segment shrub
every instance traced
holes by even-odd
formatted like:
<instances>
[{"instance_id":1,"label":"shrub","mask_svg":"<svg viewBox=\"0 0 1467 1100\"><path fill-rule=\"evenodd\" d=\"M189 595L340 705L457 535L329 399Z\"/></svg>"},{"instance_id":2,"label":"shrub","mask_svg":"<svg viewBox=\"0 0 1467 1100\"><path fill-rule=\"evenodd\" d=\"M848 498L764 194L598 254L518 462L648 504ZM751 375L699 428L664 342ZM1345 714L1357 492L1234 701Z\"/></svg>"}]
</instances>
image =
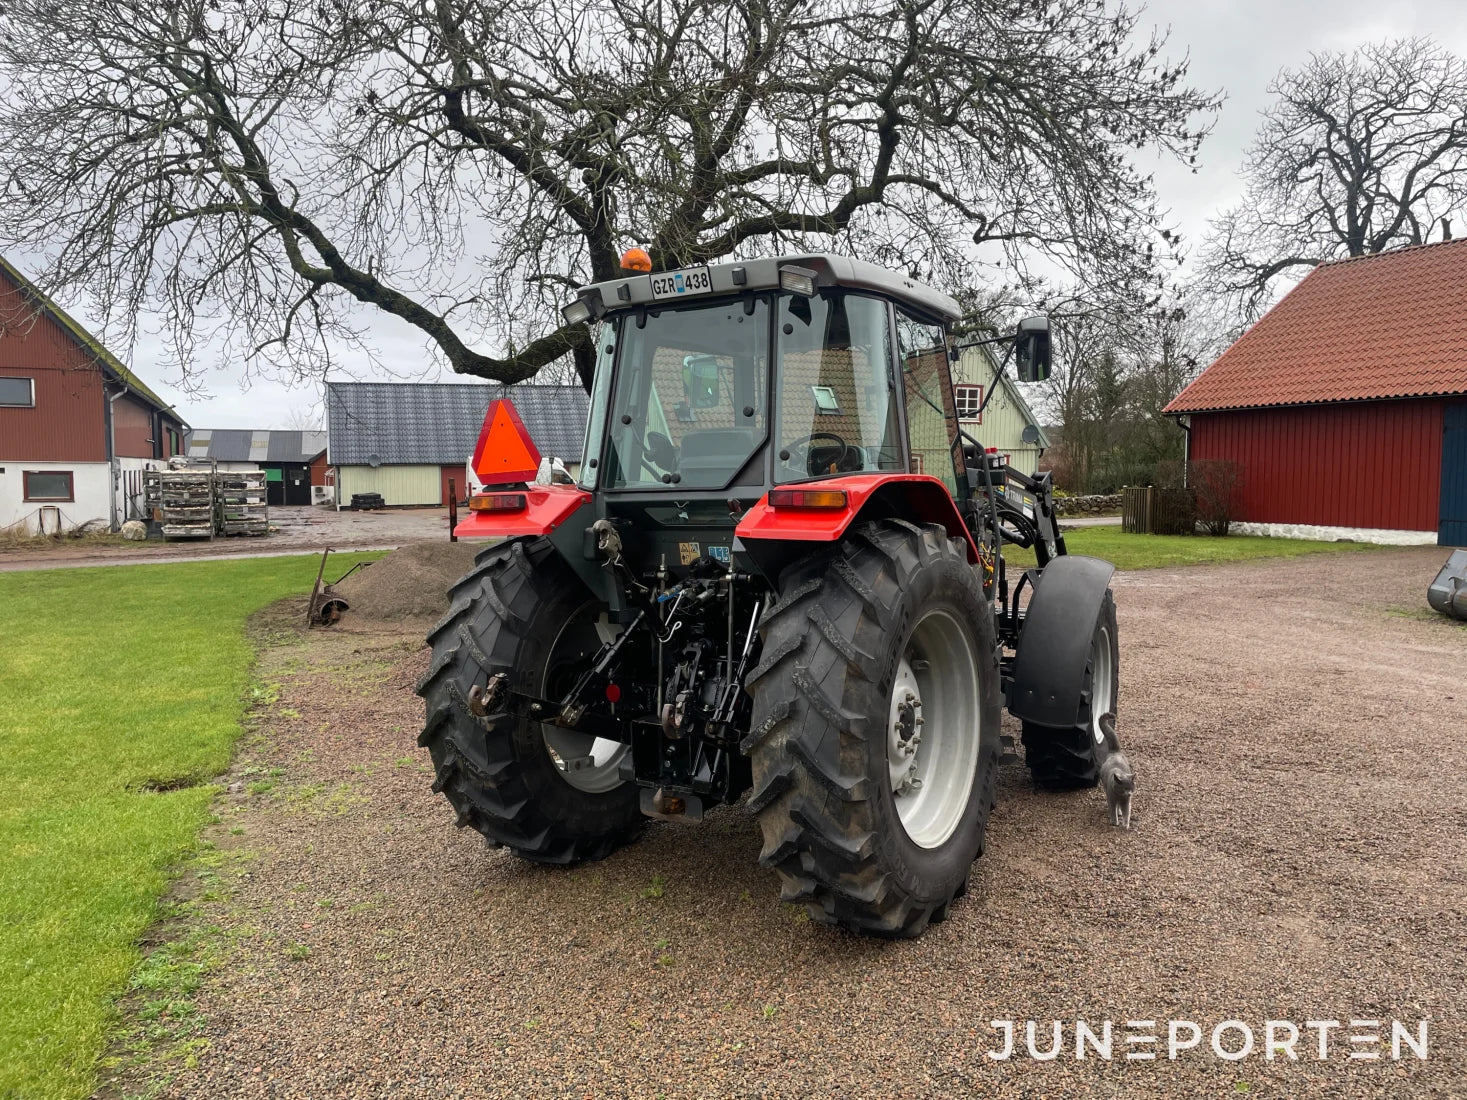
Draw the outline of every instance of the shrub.
<instances>
[{"instance_id":1,"label":"shrub","mask_svg":"<svg viewBox=\"0 0 1467 1100\"><path fill-rule=\"evenodd\" d=\"M1239 466L1231 460L1198 460L1190 463L1188 469L1188 484L1195 504L1196 518L1210 536L1226 536L1237 508L1241 479Z\"/></svg>"}]
</instances>

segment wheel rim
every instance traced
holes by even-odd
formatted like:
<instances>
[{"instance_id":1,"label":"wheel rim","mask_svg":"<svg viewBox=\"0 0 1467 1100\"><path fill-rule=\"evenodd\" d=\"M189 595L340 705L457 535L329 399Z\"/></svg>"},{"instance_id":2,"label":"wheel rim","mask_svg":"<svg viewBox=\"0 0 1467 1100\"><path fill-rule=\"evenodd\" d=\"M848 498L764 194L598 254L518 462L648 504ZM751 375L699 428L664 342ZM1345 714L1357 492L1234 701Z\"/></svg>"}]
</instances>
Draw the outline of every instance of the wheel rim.
<instances>
[{"instance_id":1,"label":"wheel rim","mask_svg":"<svg viewBox=\"0 0 1467 1100\"><path fill-rule=\"evenodd\" d=\"M576 789L593 794L605 793L622 785L618 767L630 748L622 743L542 723L541 728L545 747L562 779ZM567 619L552 645L541 685L541 696L554 700L568 692L602 644L594 620L594 605L588 605Z\"/></svg>"},{"instance_id":2,"label":"wheel rim","mask_svg":"<svg viewBox=\"0 0 1467 1100\"><path fill-rule=\"evenodd\" d=\"M976 656L966 632L952 614L934 609L918 622L902 652L889 703L888 730L888 772L894 801L903 830L918 847L937 848L952 836L967 809L975 781L980 741L980 713Z\"/></svg>"},{"instance_id":3,"label":"wheel rim","mask_svg":"<svg viewBox=\"0 0 1467 1100\"><path fill-rule=\"evenodd\" d=\"M1101 717L1114 709L1113 681L1113 656L1111 636L1108 626L1103 625L1098 628L1092 642L1091 665L1091 719L1092 735L1097 746L1104 743L1104 733L1101 727Z\"/></svg>"}]
</instances>

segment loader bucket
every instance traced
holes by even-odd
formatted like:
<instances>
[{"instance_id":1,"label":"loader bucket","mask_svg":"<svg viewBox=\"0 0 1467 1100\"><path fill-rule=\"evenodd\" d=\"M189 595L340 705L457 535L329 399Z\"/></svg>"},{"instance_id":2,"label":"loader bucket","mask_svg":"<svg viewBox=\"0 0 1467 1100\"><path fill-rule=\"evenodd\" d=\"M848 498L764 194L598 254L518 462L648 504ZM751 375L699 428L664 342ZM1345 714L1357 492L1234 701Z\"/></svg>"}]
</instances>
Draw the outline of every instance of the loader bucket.
<instances>
[{"instance_id":1,"label":"loader bucket","mask_svg":"<svg viewBox=\"0 0 1467 1100\"><path fill-rule=\"evenodd\" d=\"M1467 549L1458 549L1453 552L1428 589L1428 602L1434 610L1459 620L1467 621Z\"/></svg>"}]
</instances>

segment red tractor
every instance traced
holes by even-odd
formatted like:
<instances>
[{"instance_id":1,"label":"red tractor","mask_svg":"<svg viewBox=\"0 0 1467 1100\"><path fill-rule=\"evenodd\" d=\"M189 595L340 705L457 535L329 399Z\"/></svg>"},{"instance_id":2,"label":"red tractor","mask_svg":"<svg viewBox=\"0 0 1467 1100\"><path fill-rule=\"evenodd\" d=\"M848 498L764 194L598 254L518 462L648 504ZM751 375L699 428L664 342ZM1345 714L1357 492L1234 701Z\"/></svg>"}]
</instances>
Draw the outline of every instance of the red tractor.
<instances>
[{"instance_id":1,"label":"red tractor","mask_svg":"<svg viewBox=\"0 0 1467 1100\"><path fill-rule=\"evenodd\" d=\"M583 458L575 484L530 485L538 459L507 402L491 405L475 466L484 482L457 534L497 539L451 592L451 611L431 634L432 663L420 686L438 789L468 825L527 860L561 864L597 859L636 839L648 817L697 822L709 806L747 798L765 837L760 861L780 876L783 900L805 904L812 918L875 934L917 936L964 892L994 804L1003 707L1021 721L1027 766L1043 786L1093 786L1103 751L1098 719L1117 704L1119 650L1108 562L1068 555L1055 520L1050 480L1012 470L959 428L951 378L956 301L905 276L836 255L799 255L631 275L581 289L565 317L593 325L598 356ZM1048 322L1029 317L1011 339L1021 381L1048 375ZM1005 545L1033 548L1038 565L1010 574Z\"/></svg>"}]
</instances>

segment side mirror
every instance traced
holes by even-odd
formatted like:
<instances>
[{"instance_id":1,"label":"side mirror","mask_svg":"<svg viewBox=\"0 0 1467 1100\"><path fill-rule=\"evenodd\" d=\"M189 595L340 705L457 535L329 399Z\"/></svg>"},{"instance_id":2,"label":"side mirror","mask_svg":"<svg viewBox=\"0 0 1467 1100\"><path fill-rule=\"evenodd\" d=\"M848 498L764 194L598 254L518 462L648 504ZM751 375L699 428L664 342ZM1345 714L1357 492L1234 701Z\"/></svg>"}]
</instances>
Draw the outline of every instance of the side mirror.
<instances>
[{"instance_id":1,"label":"side mirror","mask_svg":"<svg viewBox=\"0 0 1467 1100\"><path fill-rule=\"evenodd\" d=\"M654 431L649 431L646 436L646 449L653 463L664 471L675 471L677 466L678 451L669 437L662 433Z\"/></svg>"},{"instance_id":2,"label":"side mirror","mask_svg":"<svg viewBox=\"0 0 1467 1100\"><path fill-rule=\"evenodd\" d=\"M1034 315L1022 319L1017 326L1016 340L1017 379L1022 382L1042 382L1050 376L1051 358L1051 345L1049 319L1044 315Z\"/></svg>"}]
</instances>

